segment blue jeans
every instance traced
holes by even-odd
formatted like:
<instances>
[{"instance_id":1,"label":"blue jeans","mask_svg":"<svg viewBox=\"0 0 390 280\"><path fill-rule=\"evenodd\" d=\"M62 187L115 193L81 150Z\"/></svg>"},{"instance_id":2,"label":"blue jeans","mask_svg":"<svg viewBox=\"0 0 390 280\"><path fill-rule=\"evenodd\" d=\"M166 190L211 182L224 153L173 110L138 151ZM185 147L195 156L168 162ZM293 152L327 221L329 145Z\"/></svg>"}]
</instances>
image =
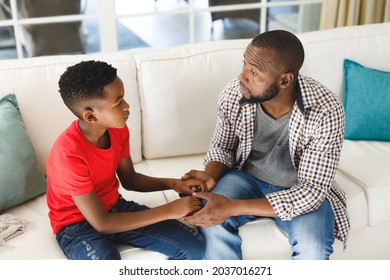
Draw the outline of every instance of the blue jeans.
<instances>
[{"instance_id":1,"label":"blue jeans","mask_svg":"<svg viewBox=\"0 0 390 280\"><path fill-rule=\"evenodd\" d=\"M333 251L334 236L333 232L334 226L334 214L329 202L326 198L317 211L298 216L289 221L283 221L279 218L273 218L279 226L288 236L292 252L291 259L328 259ZM222 224L206 228L199 228L206 241L206 248L205 259L214 259L218 260L229 259L235 260L242 259L242 252L241 247L242 241L239 235L239 227L257 218L256 216L244 215L240 216L232 216ZM223 176L219 181L213 191L215 193L220 194L233 199L252 199L263 198L269 193L282 190L287 188L272 185L264 182L242 171L231 171ZM256 250L262 250L259 246ZM254 242L252 246L257 246Z\"/></svg>"},{"instance_id":2,"label":"blue jeans","mask_svg":"<svg viewBox=\"0 0 390 280\"><path fill-rule=\"evenodd\" d=\"M69 260L70 259L82 260L86 259L103 260L117 260L121 259L120 254L117 249L116 244L127 244L148 250L159 252L166 255L171 259L180 260L202 259L205 251L205 246L203 237L191 228L176 220L168 220L130 231L113 234L102 234L98 232L86 221L81 222L67 226L62 229L57 233L56 238L61 248ZM134 212L148 209L148 207L132 201L127 201L120 196L118 203L109 212Z\"/></svg>"}]
</instances>

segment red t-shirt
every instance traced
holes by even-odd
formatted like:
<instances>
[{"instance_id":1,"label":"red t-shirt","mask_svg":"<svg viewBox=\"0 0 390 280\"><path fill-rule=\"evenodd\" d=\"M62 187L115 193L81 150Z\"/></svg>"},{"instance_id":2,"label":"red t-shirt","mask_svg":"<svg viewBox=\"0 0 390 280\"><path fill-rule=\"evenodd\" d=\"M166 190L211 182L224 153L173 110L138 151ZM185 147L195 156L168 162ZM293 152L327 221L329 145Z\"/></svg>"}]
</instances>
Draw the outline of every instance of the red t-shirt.
<instances>
[{"instance_id":1,"label":"red t-shirt","mask_svg":"<svg viewBox=\"0 0 390 280\"><path fill-rule=\"evenodd\" d=\"M47 201L49 209L49 216L53 232L56 233L64 226L85 220L85 219L73 201L72 196L81 195L94 191L101 200L106 210L108 210L117 202L119 195L119 182L116 176L116 170L119 164L120 159L129 156L130 152L129 143L129 131L127 126L120 129L108 129L111 142L110 148L106 149L101 149L91 144L82 133L78 125L78 120L76 120L60 135L53 146L47 161L47 179L48 183L47 194Z\"/></svg>"}]
</instances>

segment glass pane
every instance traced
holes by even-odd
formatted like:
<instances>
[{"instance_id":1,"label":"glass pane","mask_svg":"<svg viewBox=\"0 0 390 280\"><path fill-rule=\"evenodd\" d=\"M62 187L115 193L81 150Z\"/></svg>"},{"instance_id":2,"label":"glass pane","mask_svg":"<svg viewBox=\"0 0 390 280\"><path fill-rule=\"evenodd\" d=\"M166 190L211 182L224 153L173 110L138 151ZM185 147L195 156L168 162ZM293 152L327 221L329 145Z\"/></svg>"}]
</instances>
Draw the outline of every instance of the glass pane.
<instances>
[{"instance_id":1,"label":"glass pane","mask_svg":"<svg viewBox=\"0 0 390 280\"><path fill-rule=\"evenodd\" d=\"M272 30L281 29L289 31L293 33L299 33L317 30L319 29L319 24L321 9L321 4L303 4L301 5L290 6L280 7L272 7L268 9L268 17L267 30Z\"/></svg>"},{"instance_id":2,"label":"glass pane","mask_svg":"<svg viewBox=\"0 0 390 280\"><path fill-rule=\"evenodd\" d=\"M13 59L17 58L17 54L15 42L13 35L13 29L10 27L0 27L0 60L3 59Z\"/></svg>"},{"instance_id":3,"label":"glass pane","mask_svg":"<svg viewBox=\"0 0 390 280\"><path fill-rule=\"evenodd\" d=\"M213 28L212 30L213 25L211 23L211 17L210 12L206 11L204 12L199 12L195 13L195 42L205 42L213 40Z\"/></svg>"},{"instance_id":4,"label":"glass pane","mask_svg":"<svg viewBox=\"0 0 390 280\"><path fill-rule=\"evenodd\" d=\"M41 24L29 24L21 25L20 28L22 39L23 57L31 57L47 55L85 53L86 43L92 41L90 37L86 38L85 35L98 34L97 21L92 25L79 22L72 22ZM18 14L19 18L25 18L46 17L62 15L68 15L84 13L87 11L87 3L88 5L88 12L96 14L97 8L97 0L74 0L70 1L56 0L17 0ZM5 52L5 47L1 46L3 54L7 53L7 57L17 58L15 44ZM8 9L11 1L7 1L2 1L2 8L3 14L6 18L10 16ZM13 28L9 27L11 38L5 38L3 31L1 41L5 43L4 38L9 42L14 41ZM94 51L100 51L100 44L97 37L96 43L93 43Z\"/></svg>"},{"instance_id":5,"label":"glass pane","mask_svg":"<svg viewBox=\"0 0 390 280\"><path fill-rule=\"evenodd\" d=\"M321 11L322 4L320 3L318 4L314 4L300 5L299 8L298 14L297 33L299 33L313 31L319 30Z\"/></svg>"},{"instance_id":6,"label":"glass pane","mask_svg":"<svg viewBox=\"0 0 390 280\"><path fill-rule=\"evenodd\" d=\"M258 3L261 1L259 0L208 0L209 4L209 6L229 5L247 4L250 3Z\"/></svg>"},{"instance_id":7,"label":"glass pane","mask_svg":"<svg viewBox=\"0 0 390 280\"><path fill-rule=\"evenodd\" d=\"M116 0L115 3L115 7L117 15L126 15L131 14L146 13L150 13L155 11L156 6L156 1L154 0L143 0L139 1L135 0Z\"/></svg>"},{"instance_id":8,"label":"glass pane","mask_svg":"<svg viewBox=\"0 0 390 280\"><path fill-rule=\"evenodd\" d=\"M132 30L127 26L129 26L133 25L136 21L137 23L137 18L133 18L133 20L131 21L125 20L126 26L123 22L119 21L117 22L118 42L119 46L119 50L131 49L138 48L142 48L151 47L145 41Z\"/></svg>"},{"instance_id":9,"label":"glass pane","mask_svg":"<svg viewBox=\"0 0 390 280\"><path fill-rule=\"evenodd\" d=\"M214 40L233 39L251 38L255 36L259 33L260 13L260 9L252 9L248 10L217 11L209 13L211 14L212 27L213 31L212 37ZM217 0L209 0L208 2L209 6L229 5L233 5L253 3L258 3L260 0L237 0L233 1Z\"/></svg>"},{"instance_id":10,"label":"glass pane","mask_svg":"<svg viewBox=\"0 0 390 280\"><path fill-rule=\"evenodd\" d=\"M84 52L89 53L100 52L101 49L100 44L99 20L83 20L82 25L82 38L84 46ZM87 15L98 15L99 9L98 0L83 0L82 5L82 11Z\"/></svg>"},{"instance_id":11,"label":"glass pane","mask_svg":"<svg viewBox=\"0 0 390 280\"><path fill-rule=\"evenodd\" d=\"M257 25L260 21L260 9L252 9L250 10L239 10L233 11L211 12L211 19L213 22L217 20L222 19L223 20L227 18L230 19L244 19L252 21L256 23Z\"/></svg>"},{"instance_id":12,"label":"glass pane","mask_svg":"<svg viewBox=\"0 0 390 280\"><path fill-rule=\"evenodd\" d=\"M180 10L187 10L189 5L188 4L188 0L115 0L115 7L118 15L127 15L149 13L160 12Z\"/></svg>"},{"instance_id":13,"label":"glass pane","mask_svg":"<svg viewBox=\"0 0 390 280\"><path fill-rule=\"evenodd\" d=\"M82 0L81 5L81 13L83 14L94 15L98 16L99 12L99 0Z\"/></svg>"},{"instance_id":14,"label":"glass pane","mask_svg":"<svg viewBox=\"0 0 390 280\"><path fill-rule=\"evenodd\" d=\"M121 24L141 39L148 47L166 47L189 43L189 19L188 14L174 14L161 16L156 15L137 17L132 17L119 20L119 24ZM131 41L127 41L126 44L131 45ZM119 38L120 42L123 38Z\"/></svg>"},{"instance_id":15,"label":"glass pane","mask_svg":"<svg viewBox=\"0 0 390 280\"><path fill-rule=\"evenodd\" d=\"M89 53L100 52L101 48L100 45L100 41L99 24L98 20L84 20L82 23L82 39L84 47L84 51L85 53Z\"/></svg>"},{"instance_id":16,"label":"glass pane","mask_svg":"<svg viewBox=\"0 0 390 280\"><path fill-rule=\"evenodd\" d=\"M231 39L235 39L252 38L259 34L260 10L256 9L254 10L242 10L238 11L218 12L211 12L211 16L213 33L213 40Z\"/></svg>"},{"instance_id":17,"label":"glass pane","mask_svg":"<svg viewBox=\"0 0 390 280\"><path fill-rule=\"evenodd\" d=\"M27 53L27 57L31 57L48 55L82 53L84 52L83 39L81 31L81 22L71 22L67 23L59 23L43 24L25 25L21 26L24 44L23 46Z\"/></svg>"},{"instance_id":18,"label":"glass pane","mask_svg":"<svg viewBox=\"0 0 390 280\"><path fill-rule=\"evenodd\" d=\"M245 10L219 11L205 12L195 12L195 42L200 42L212 40L234 39L251 38L259 34L260 9L247 9ZM195 9L204 9L210 6L228 5L237 4L258 3L260 0L234 1L220 1L198 0L194 0L194 5Z\"/></svg>"},{"instance_id":19,"label":"glass pane","mask_svg":"<svg viewBox=\"0 0 390 280\"><path fill-rule=\"evenodd\" d=\"M204 9L208 7L209 7L209 1L207 0L193 0L193 7L196 9Z\"/></svg>"},{"instance_id":20,"label":"glass pane","mask_svg":"<svg viewBox=\"0 0 390 280\"><path fill-rule=\"evenodd\" d=\"M47 0L17 0L18 14L18 18L26 18L43 17L52 16L67 15L80 14L82 11L82 0ZM9 3L9 0L4 1Z\"/></svg>"}]
</instances>

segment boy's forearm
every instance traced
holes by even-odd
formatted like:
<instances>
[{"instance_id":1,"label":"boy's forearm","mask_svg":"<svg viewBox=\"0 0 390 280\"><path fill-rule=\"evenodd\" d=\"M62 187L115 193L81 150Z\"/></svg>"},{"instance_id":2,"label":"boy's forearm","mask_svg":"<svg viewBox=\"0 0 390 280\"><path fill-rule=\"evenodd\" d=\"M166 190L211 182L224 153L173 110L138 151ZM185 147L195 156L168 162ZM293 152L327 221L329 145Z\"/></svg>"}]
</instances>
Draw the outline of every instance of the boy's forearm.
<instances>
[{"instance_id":1,"label":"boy's forearm","mask_svg":"<svg viewBox=\"0 0 390 280\"><path fill-rule=\"evenodd\" d=\"M106 219L94 225L95 229L100 232L104 234L109 234L126 231L137 229L146 226L160 222L166 220L175 218L169 210L169 206L165 205L162 205L157 207L142 211L135 212L119 213L114 213L108 214Z\"/></svg>"},{"instance_id":2,"label":"boy's forearm","mask_svg":"<svg viewBox=\"0 0 390 280\"><path fill-rule=\"evenodd\" d=\"M172 188L173 183L174 179L164 178L158 178L145 175L139 173L135 173L133 177L131 182L126 182L123 186L125 189L130 190L142 192L148 192L166 190Z\"/></svg>"}]
</instances>

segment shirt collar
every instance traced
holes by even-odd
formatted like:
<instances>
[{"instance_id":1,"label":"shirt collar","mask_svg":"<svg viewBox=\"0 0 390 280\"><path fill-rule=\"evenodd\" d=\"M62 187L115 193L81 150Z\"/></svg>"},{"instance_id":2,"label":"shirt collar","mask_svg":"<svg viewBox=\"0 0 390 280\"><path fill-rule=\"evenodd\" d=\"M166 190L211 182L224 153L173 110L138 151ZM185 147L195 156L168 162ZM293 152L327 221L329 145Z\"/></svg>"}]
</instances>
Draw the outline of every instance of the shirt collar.
<instances>
[{"instance_id":1,"label":"shirt collar","mask_svg":"<svg viewBox=\"0 0 390 280\"><path fill-rule=\"evenodd\" d=\"M297 84L295 90L296 97L299 108L302 114L303 114L306 109L311 107L315 105L317 103L317 99L313 93L312 88L309 82L306 77L299 74Z\"/></svg>"},{"instance_id":2,"label":"shirt collar","mask_svg":"<svg viewBox=\"0 0 390 280\"><path fill-rule=\"evenodd\" d=\"M249 102L245 99L247 98L241 97L240 101L239 99L239 104L241 108L248 104Z\"/></svg>"},{"instance_id":3,"label":"shirt collar","mask_svg":"<svg viewBox=\"0 0 390 280\"><path fill-rule=\"evenodd\" d=\"M295 89L294 89L298 106L298 107L303 115L304 113L304 108L305 110L304 104L302 98L301 86L300 86L302 82L301 80L302 80L301 76L299 74L297 84L295 85Z\"/></svg>"}]
</instances>

